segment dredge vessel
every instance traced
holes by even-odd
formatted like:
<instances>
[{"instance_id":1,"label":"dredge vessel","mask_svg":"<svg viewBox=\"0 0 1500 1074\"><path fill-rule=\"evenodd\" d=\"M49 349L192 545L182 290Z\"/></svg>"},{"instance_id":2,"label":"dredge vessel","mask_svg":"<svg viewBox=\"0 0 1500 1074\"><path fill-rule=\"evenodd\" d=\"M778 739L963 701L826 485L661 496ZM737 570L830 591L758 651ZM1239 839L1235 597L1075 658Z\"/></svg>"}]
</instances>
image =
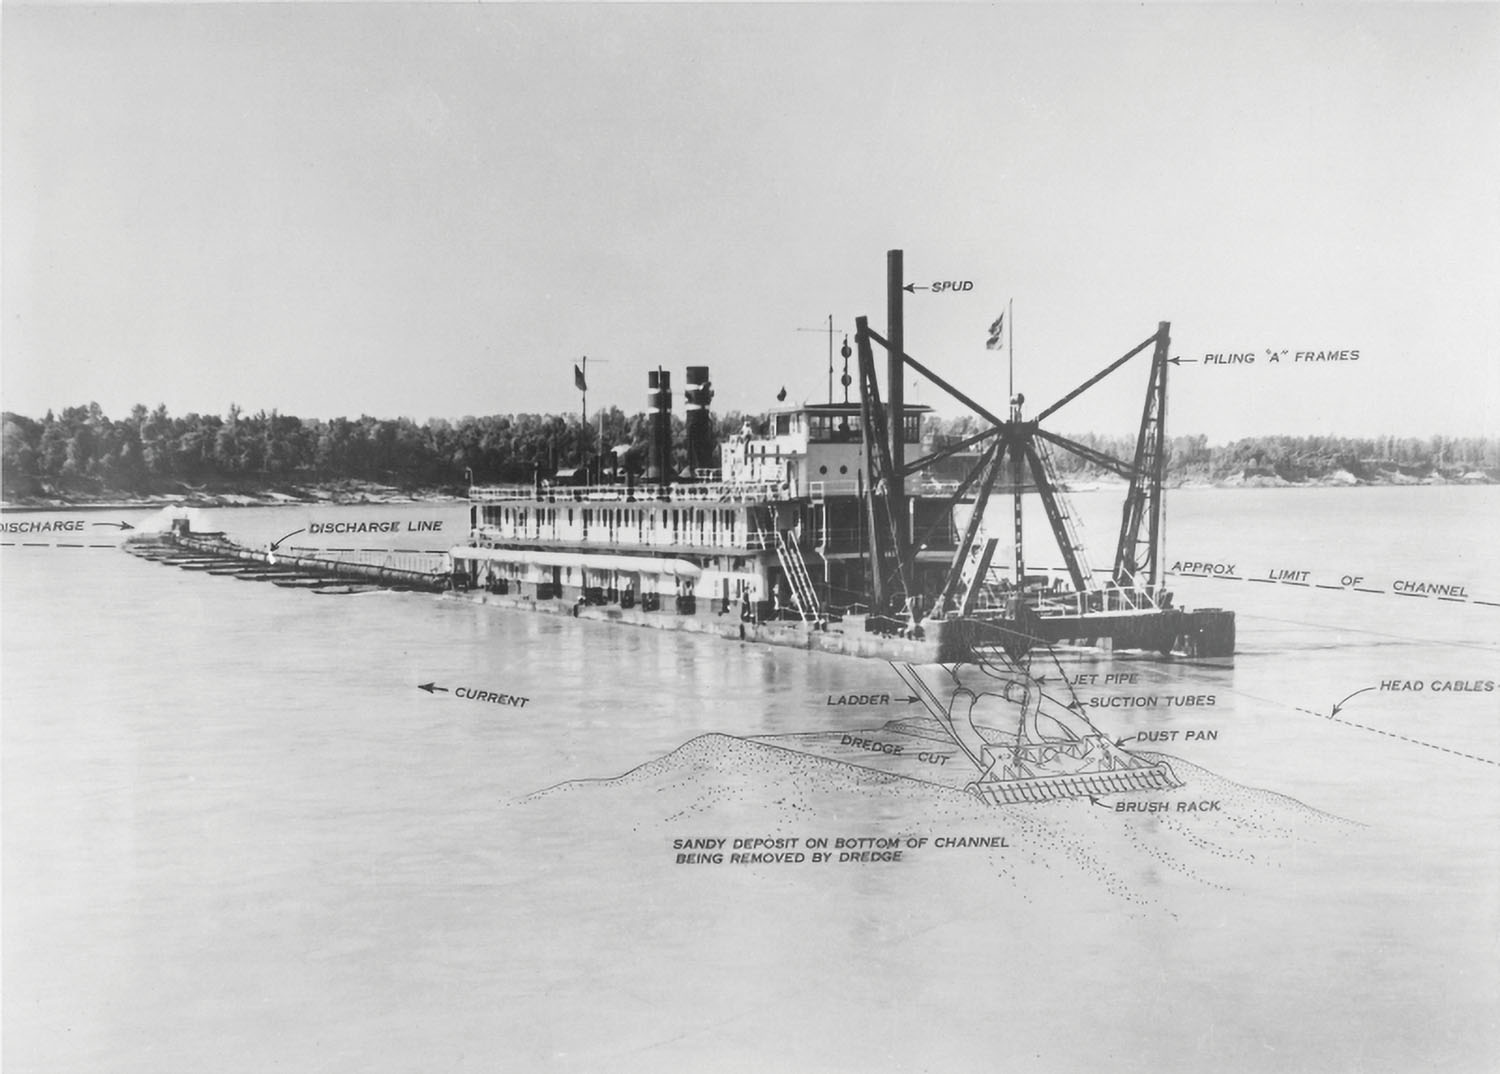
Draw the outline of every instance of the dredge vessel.
<instances>
[{"instance_id":1,"label":"dredge vessel","mask_svg":"<svg viewBox=\"0 0 1500 1074\"><path fill-rule=\"evenodd\" d=\"M592 485L565 474L523 486L470 486L470 537L450 550L454 586L486 600L598 618L919 663L957 661L997 647L1016 657L1037 644L1077 643L1219 658L1234 653L1233 612L1175 608L1160 569L1169 330L1168 323L1084 384L1028 420L1016 395L1006 419L995 415L903 351L901 250L888 259L888 332L884 337L857 318L858 400L848 399L850 347L845 343L845 401L777 407L717 446L708 409L713 393L707 366L687 367L684 468L673 467L671 372L660 369L648 373L649 456L644 474ZM1149 352L1151 368L1135 457L1127 462L1044 429L1039 422L1135 357ZM1107 572L1091 569L1052 462L1052 447L1072 452L1128 481L1114 563ZM981 432L946 445L923 444L923 420L931 408L904 403L902 383L910 370L926 378L987 424ZM1049 574L1028 570L1020 522L1024 495L1041 500L1065 567ZM877 375L875 346L887 352L884 398Z\"/></svg>"},{"instance_id":2,"label":"dredge vessel","mask_svg":"<svg viewBox=\"0 0 1500 1074\"><path fill-rule=\"evenodd\" d=\"M972 660L999 649L1012 658L1061 643L1216 657L1234 654L1234 615L1226 610L1177 608L1163 582L1161 559L1169 330L1168 323L1077 388L1030 418L1017 394L1002 419L903 350L901 251L889 252L887 336L856 318L857 378L850 376L846 340L843 402L830 398L827 403L777 406L718 445L709 409L713 396L708 366L687 367L684 466L673 446L671 373L661 368L648 373L648 451L642 473L622 463L617 481L589 483L582 468L517 486L470 485L468 539L428 562L354 561L317 550L248 549L177 524L164 542L183 551L346 581L456 590L471 600L919 664ZM1134 459L1120 459L1042 428L1041 421L1136 357L1149 353L1150 369ZM1107 571L1091 568L1051 458L1054 447L1071 452L1127 481L1115 558ZM923 440L930 407L905 403L901 385L912 372L925 378L980 419L980 432L944 444ZM1023 501L1033 493L1044 510L1064 566L1038 571L1028 566L1022 526ZM877 375L876 346L886 351L885 392Z\"/></svg>"},{"instance_id":3,"label":"dredge vessel","mask_svg":"<svg viewBox=\"0 0 1500 1074\"><path fill-rule=\"evenodd\" d=\"M850 347L845 342L844 402L831 399L825 404L781 405L717 445L709 408L713 395L707 366L687 367L684 466L674 465L671 374L660 368L648 374L649 437L644 473L621 465L619 481L588 483L584 469L519 486L469 486L469 536L433 563L349 562L327 556L242 548L219 534L194 534L183 519L163 539L132 550L175 565L290 585L356 581L439 589L484 602L886 659L929 716L880 732L950 741L970 764L966 790L993 806L1181 787L1167 761L1126 751L1088 722L1077 699L1054 696L1031 671L1032 658L1064 642L1224 658L1234 651L1233 612L1175 608L1161 574L1169 324L1030 419L1014 394L1006 418L999 418L904 351L901 251L889 252L887 336L856 318L858 400L848 399ZM1041 421L1139 355L1149 352L1151 365L1135 456L1128 462L1041 428ZM1049 454L1054 447L1074 453L1128 482L1114 561L1106 572L1091 569ZM931 408L904 403L902 384L912 370L961 403L985 424L978 433L944 444L923 442L923 422ZM1027 494L1038 497L1065 566L1043 574L1027 568L1021 512ZM877 377L876 346L886 350L885 394Z\"/></svg>"}]
</instances>

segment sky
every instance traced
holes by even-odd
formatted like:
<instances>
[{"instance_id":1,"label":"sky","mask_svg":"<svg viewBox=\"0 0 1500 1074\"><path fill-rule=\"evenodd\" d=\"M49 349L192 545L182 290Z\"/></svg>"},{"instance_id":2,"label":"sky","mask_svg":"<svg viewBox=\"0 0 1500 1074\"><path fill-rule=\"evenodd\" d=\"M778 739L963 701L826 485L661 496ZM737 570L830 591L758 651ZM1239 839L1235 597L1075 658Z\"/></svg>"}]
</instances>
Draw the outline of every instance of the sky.
<instances>
[{"instance_id":1,"label":"sky","mask_svg":"<svg viewBox=\"0 0 1500 1074\"><path fill-rule=\"evenodd\" d=\"M1221 442L1256 434L1500 436L1500 5L1342 5L472 4L3 5L0 22L0 405L28 416L94 400L116 418L138 402L179 413L274 409L308 418L577 411L572 365L588 355L589 404L644 410L647 371L661 365L681 388L686 365L710 366L718 410L762 410L783 386L793 401L827 401L828 336L830 314L840 343L860 314L885 331L887 250L903 249L907 283L971 283L956 293L915 290L905 301L906 350L997 412L1006 406L1006 353L985 349L988 325L1011 302L1015 380L1032 414L1171 322L1169 431ZM1139 421L1145 357L1047 419L1057 432L1127 433ZM1358 351L1358 360L1298 364L1296 352ZM959 413L929 385L906 396ZM1211 354L1254 354L1255 363L1206 364Z\"/></svg>"}]
</instances>

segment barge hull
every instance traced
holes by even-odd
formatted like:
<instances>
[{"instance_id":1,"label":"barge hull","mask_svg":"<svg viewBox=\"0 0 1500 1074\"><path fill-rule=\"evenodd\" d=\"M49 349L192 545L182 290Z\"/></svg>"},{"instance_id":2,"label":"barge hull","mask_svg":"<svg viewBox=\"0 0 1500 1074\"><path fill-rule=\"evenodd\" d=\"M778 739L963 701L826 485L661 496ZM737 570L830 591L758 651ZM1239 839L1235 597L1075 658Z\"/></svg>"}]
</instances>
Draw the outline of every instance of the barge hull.
<instances>
[{"instance_id":1,"label":"barge hull","mask_svg":"<svg viewBox=\"0 0 1500 1074\"><path fill-rule=\"evenodd\" d=\"M558 599L542 599L510 594L496 594L482 590L450 591L445 597L495 607L574 617L582 620L711 635L726 639L849 656L916 663L938 663L964 660L970 654L953 622L927 621L920 639L841 629L838 623L823 629L792 620L744 622L735 614L679 614L669 611L647 612L638 607L628 609L613 605L589 605Z\"/></svg>"}]
</instances>

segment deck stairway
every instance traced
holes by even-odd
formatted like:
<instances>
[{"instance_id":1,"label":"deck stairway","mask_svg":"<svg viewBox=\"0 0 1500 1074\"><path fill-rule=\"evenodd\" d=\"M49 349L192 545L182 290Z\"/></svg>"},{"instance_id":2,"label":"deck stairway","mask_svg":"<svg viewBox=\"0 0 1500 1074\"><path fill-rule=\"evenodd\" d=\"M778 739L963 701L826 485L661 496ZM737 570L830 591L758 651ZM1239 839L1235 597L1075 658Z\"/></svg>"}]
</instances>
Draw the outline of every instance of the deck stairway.
<instances>
[{"instance_id":1,"label":"deck stairway","mask_svg":"<svg viewBox=\"0 0 1500 1074\"><path fill-rule=\"evenodd\" d=\"M790 531L776 530L776 549L779 560L791 588L793 601L804 622L817 622L823 620L823 614L815 588L800 549Z\"/></svg>"}]
</instances>

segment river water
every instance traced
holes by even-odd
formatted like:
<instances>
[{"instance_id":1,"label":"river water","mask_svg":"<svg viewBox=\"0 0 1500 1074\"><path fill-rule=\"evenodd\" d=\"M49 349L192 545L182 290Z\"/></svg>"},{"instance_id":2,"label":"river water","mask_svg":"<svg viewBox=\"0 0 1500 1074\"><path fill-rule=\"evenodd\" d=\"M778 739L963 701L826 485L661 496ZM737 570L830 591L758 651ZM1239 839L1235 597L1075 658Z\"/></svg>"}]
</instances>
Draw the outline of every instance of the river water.
<instances>
[{"instance_id":1,"label":"river water","mask_svg":"<svg viewBox=\"0 0 1500 1074\"><path fill-rule=\"evenodd\" d=\"M1407 489L1180 491L1171 496L1167 559L1232 577L1176 579L1179 604L1236 609L1240 651L1230 667L1092 654L1062 658L1095 724L1116 736L1178 731L1152 748L1179 759L1195 797L1222 797L1230 817L1156 819L1079 801L985 813L951 798L869 785L724 738L875 728L902 710L828 704L841 695L900 691L885 664L501 610L423 594L321 595L160 566L111 549L107 520L159 525L160 512L5 514L4 521L82 519L83 534L7 536L0 562L3 673L4 1065L7 1072L565 1070L1491 1071L1500 1067L1500 744L1500 625L1500 489ZM464 532L463 504L200 511L194 524L262 544L318 522L390 522L395 534L294 538L291 543L441 550ZM1005 850L907 853L898 863L677 865L674 838L934 838L960 832L1003 834ZM1074 498L1102 563L1118 500L1102 492ZM1213 699L1188 708L1110 701L1165 696ZM524 706L457 697L458 687L525 700ZM1397 591L1440 584L1454 600Z\"/></svg>"}]
</instances>

